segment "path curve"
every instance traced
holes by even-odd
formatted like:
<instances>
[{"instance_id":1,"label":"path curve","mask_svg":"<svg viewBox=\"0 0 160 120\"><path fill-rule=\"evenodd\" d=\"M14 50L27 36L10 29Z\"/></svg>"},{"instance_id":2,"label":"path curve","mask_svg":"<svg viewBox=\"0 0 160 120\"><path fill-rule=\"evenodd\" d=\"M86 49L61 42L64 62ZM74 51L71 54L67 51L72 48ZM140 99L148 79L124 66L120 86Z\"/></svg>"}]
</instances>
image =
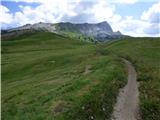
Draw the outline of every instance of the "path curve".
<instances>
[{"instance_id":1,"label":"path curve","mask_svg":"<svg viewBox=\"0 0 160 120\"><path fill-rule=\"evenodd\" d=\"M123 60L125 63L128 70L128 81L125 87L121 89L120 90L119 94L117 98L117 102L114 107L113 115L112 116L112 120L137 120L139 119L139 115L138 113L139 109L138 105L139 99L138 100L139 93L138 89L137 74L134 67L133 66L128 60L124 59Z\"/></svg>"}]
</instances>

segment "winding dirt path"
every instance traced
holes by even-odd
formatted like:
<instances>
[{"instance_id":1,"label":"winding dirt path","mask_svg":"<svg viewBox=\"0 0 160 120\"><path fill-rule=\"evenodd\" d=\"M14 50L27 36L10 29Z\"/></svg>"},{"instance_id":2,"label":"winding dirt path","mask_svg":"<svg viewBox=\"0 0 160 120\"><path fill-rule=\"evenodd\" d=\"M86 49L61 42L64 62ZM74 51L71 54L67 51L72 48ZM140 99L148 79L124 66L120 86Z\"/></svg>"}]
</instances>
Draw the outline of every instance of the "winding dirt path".
<instances>
[{"instance_id":1,"label":"winding dirt path","mask_svg":"<svg viewBox=\"0 0 160 120\"><path fill-rule=\"evenodd\" d=\"M138 89L137 74L134 68L130 62L124 59L123 60L125 63L128 70L128 82L124 88L120 89L120 90L119 94L117 98L117 102L114 107L113 115L112 120L137 120L139 119L138 108L138 104L139 100L138 98L139 94Z\"/></svg>"}]
</instances>

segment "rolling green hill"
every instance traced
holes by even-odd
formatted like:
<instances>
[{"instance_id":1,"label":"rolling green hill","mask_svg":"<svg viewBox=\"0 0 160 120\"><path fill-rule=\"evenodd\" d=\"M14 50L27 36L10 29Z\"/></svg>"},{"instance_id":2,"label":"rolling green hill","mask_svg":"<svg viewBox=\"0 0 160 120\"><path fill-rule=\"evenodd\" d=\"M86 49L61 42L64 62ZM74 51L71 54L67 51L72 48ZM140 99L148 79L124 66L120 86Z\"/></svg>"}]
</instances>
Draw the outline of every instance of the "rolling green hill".
<instances>
[{"instance_id":1,"label":"rolling green hill","mask_svg":"<svg viewBox=\"0 0 160 120\"><path fill-rule=\"evenodd\" d=\"M111 114L113 104L115 103L118 89L124 85L126 81L126 75L123 64L120 60L115 57L111 55L103 55L98 51L96 50L96 46L82 41L74 40L61 36L51 33L36 33L38 34L33 34L27 37L23 36L14 40L6 41L2 41L2 119L5 120L51 120L55 119L60 120L90 119L92 116L96 119L100 119L109 118Z\"/></svg>"},{"instance_id":2,"label":"rolling green hill","mask_svg":"<svg viewBox=\"0 0 160 120\"><path fill-rule=\"evenodd\" d=\"M98 120L109 119L113 110L113 106L115 103L119 88L123 87L126 83L127 74L126 72L124 63L121 61L121 57L129 59L136 67L138 74L138 79L140 82L140 108L143 120L157 120L159 117L160 88L159 64L160 54L160 40L151 38L127 38L123 40L104 43L95 45L81 41L46 32L42 32L40 33L34 33L31 35L19 37L13 40L2 41L2 120L29 120L27 119L35 120L79 120L94 119Z\"/></svg>"}]
</instances>

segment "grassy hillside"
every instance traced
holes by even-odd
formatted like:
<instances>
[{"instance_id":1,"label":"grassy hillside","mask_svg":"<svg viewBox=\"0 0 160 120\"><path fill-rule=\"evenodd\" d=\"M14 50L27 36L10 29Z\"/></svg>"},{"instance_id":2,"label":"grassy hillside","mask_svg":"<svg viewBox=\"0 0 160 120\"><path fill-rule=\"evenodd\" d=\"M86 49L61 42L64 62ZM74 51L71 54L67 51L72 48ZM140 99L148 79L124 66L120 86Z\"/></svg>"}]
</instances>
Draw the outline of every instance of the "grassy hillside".
<instances>
[{"instance_id":1,"label":"grassy hillside","mask_svg":"<svg viewBox=\"0 0 160 120\"><path fill-rule=\"evenodd\" d=\"M123 40L110 42L103 44L93 45L93 44L61 36L51 33L38 33L19 37L14 40L6 41L2 41L2 119L5 120L54 120L82 120L93 119L100 120L109 119L112 112L114 103L115 103L119 88L123 87L126 83L126 72L124 64L120 58L122 57L131 61L134 65L138 73L138 79L140 83L139 89L140 91L140 108L143 120L158 120L160 117L160 77L159 73L160 67L160 40L155 38L127 38Z\"/></svg>"},{"instance_id":2,"label":"grassy hillside","mask_svg":"<svg viewBox=\"0 0 160 120\"><path fill-rule=\"evenodd\" d=\"M102 54L100 50L97 50L96 46L82 41L74 40L61 36L51 33L38 33L26 36L22 36L14 40L6 41L2 41L2 120L29 120L27 119L35 120L71 120L80 119L82 120L94 118L94 119L99 120L106 118L110 118L112 111L113 107L112 107L116 100L117 93L119 88L123 86L126 82L126 73L124 67L125 67L121 60L114 56L106 54Z\"/></svg>"},{"instance_id":3,"label":"grassy hillside","mask_svg":"<svg viewBox=\"0 0 160 120\"><path fill-rule=\"evenodd\" d=\"M138 73L138 80L140 83L139 89L140 91L140 108L143 120L158 120L160 117L160 39L158 38L127 38L127 39L120 41L119 41L108 43L104 45L98 46L105 49L101 50L105 53L115 54L116 56L123 57L130 60L134 65L135 66Z\"/></svg>"}]
</instances>

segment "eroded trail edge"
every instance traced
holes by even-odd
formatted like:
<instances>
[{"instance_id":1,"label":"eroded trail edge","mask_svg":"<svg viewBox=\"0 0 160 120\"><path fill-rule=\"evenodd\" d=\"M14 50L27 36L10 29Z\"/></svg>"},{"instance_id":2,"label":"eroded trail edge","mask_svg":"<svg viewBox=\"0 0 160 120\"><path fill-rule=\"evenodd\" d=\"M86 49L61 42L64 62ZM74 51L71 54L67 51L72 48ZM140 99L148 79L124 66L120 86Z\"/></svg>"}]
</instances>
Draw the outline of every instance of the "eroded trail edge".
<instances>
[{"instance_id":1,"label":"eroded trail edge","mask_svg":"<svg viewBox=\"0 0 160 120\"><path fill-rule=\"evenodd\" d=\"M128 60L124 59L122 60L125 62L128 72L128 81L125 87L121 89L120 90L119 94L117 98L117 102L114 107L113 115L112 116L112 120L138 120L139 118L139 109L138 105L139 101L138 95L139 97L138 85L137 78L137 74L134 67L133 66Z\"/></svg>"}]
</instances>

